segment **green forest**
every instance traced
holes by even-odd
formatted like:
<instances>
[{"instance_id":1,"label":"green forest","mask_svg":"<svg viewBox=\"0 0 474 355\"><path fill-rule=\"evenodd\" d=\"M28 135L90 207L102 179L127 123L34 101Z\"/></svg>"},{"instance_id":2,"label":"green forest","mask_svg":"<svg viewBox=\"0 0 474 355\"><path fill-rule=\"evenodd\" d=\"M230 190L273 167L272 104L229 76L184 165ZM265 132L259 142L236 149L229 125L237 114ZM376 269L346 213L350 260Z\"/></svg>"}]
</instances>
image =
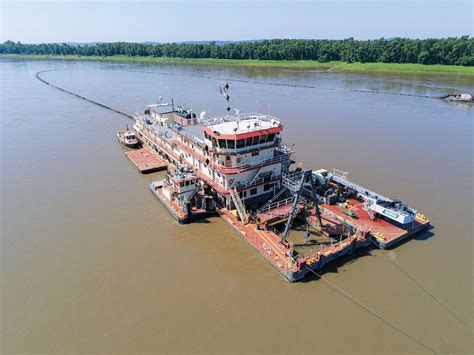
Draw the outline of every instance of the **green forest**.
<instances>
[{"instance_id":1,"label":"green forest","mask_svg":"<svg viewBox=\"0 0 474 355\"><path fill-rule=\"evenodd\" d=\"M100 43L89 45L77 45L52 43L48 44L23 44L19 42L7 41L0 45L0 54L37 55L45 55L66 56L70 55L103 57L108 56L190 58L239 59L287 61L308 60L318 61L322 63L336 61L351 63L357 62L366 63L408 63L474 66L474 39L467 36L453 38L431 39L409 39L403 38L368 40L356 40L352 38L341 40L311 40L279 39L245 42L218 44L212 42L203 44L193 43L177 43L155 44L117 42L113 43Z\"/></svg>"}]
</instances>

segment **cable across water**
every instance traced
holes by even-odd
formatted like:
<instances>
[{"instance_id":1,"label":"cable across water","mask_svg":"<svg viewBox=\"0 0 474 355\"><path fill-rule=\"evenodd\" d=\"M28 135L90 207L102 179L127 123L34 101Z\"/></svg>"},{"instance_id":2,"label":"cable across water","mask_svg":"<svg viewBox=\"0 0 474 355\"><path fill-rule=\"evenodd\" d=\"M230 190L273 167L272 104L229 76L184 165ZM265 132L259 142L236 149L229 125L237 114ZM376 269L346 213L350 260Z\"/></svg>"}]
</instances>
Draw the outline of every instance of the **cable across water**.
<instances>
[{"instance_id":1,"label":"cable across water","mask_svg":"<svg viewBox=\"0 0 474 355\"><path fill-rule=\"evenodd\" d=\"M309 271L318 276L321 281L341 295L353 303L374 316L386 324L412 340L427 350L437 355L437 352L429 346L425 344L418 339L407 332L395 324L385 318L377 312L364 304L337 286L337 285L326 279L321 275L315 271L308 267L306 267Z\"/></svg>"},{"instance_id":2,"label":"cable across water","mask_svg":"<svg viewBox=\"0 0 474 355\"><path fill-rule=\"evenodd\" d=\"M467 325L466 322L457 315L446 305L437 297L431 292L427 289L407 271L400 265L395 261L390 258L387 254L387 253L382 250L381 249L382 254L391 262L392 262L395 267L399 269L400 273L401 272L410 279L422 290L435 301L443 308L462 324L465 326Z\"/></svg>"}]
</instances>

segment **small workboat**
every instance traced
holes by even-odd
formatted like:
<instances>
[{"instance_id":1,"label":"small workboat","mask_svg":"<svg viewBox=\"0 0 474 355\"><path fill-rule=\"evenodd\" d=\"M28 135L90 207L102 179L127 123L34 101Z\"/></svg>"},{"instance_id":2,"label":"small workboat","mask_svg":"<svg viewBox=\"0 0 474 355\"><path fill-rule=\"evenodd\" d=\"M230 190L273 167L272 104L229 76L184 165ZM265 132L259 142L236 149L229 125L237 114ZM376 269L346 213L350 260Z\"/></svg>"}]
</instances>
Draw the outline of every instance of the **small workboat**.
<instances>
[{"instance_id":1,"label":"small workboat","mask_svg":"<svg viewBox=\"0 0 474 355\"><path fill-rule=\"evenodd\" d=\"M463 94L452 94L444 95L439 98L444 99L445 99L452 102L458 102L469 103L473 103L474 101L474 95L469 94L465 93L461 93Z\"/></svg>"},{"instance_id":2,"label":"small workboat","mask_svg":"<svg viewBox=\"0 0 474 355\"><path fill-rule=\"evenodd\" d=\"M120 143L121 143L125 146L131 148L137 148L141 145L134 131L133 130L129 130L127 126L127 129L123 131L119 131L117 134L117 137Z\"/></svg>"}]
</instances>

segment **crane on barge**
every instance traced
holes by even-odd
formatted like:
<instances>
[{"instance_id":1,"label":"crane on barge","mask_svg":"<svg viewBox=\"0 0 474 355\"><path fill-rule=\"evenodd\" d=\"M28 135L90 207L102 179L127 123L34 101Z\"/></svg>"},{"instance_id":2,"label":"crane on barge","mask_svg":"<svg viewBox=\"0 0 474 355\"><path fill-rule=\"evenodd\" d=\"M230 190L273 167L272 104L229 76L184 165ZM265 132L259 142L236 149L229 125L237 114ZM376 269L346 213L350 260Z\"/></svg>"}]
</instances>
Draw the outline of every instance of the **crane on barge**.
<instances>
[{"instance_id":1,"label":"crane on barge","mask_svg":"<svg viewBox=\"0 0 474 355\"><path fill-rule=\"evenodd\" d=\"M287 218L283 232L279 233L280 242L285 245L287 244L287 239L296 217L302 211L298 206L307 204L307 200L303 195L309 196L314 206L319 230L321 231L323 227L319 205L319 199L316 192L317 181L314 177L311 170L307 169L308 170L301 170L287 174L282 177L282 188L271 199L250 216L252 221L257 220L257 216L262 213L273 210L278 206L291 203L289 212L285 213ZM289 194L288 198L282 200L282 197Z\"/></svg>"}]
</instances>

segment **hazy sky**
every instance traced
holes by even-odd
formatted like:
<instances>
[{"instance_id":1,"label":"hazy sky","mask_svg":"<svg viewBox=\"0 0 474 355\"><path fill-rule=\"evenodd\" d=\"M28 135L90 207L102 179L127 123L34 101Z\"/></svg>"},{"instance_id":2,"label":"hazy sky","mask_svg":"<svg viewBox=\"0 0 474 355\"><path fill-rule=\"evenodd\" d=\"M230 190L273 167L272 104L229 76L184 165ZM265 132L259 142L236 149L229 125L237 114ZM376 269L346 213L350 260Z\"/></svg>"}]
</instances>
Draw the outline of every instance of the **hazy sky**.
<instances>
[{"instance_id":1,"label":"hazy sky","mask_svg":"<svg viewBox=\"0 0 474 355\"><path fill-rule=\"evenodd\" d=\"M425 1L392 0L300 1L268 1L264 0L242 1L205 1L193 0L171 1L107 1L23 1L1 0L1 42L9 39L26 43L44 42L149 41L167 42L193 40L226 40L280 38L321 38L339 39L351 37L362 39L401 37L419 38L473 35L473 0Z\"/></svg>"}]
</instances>

